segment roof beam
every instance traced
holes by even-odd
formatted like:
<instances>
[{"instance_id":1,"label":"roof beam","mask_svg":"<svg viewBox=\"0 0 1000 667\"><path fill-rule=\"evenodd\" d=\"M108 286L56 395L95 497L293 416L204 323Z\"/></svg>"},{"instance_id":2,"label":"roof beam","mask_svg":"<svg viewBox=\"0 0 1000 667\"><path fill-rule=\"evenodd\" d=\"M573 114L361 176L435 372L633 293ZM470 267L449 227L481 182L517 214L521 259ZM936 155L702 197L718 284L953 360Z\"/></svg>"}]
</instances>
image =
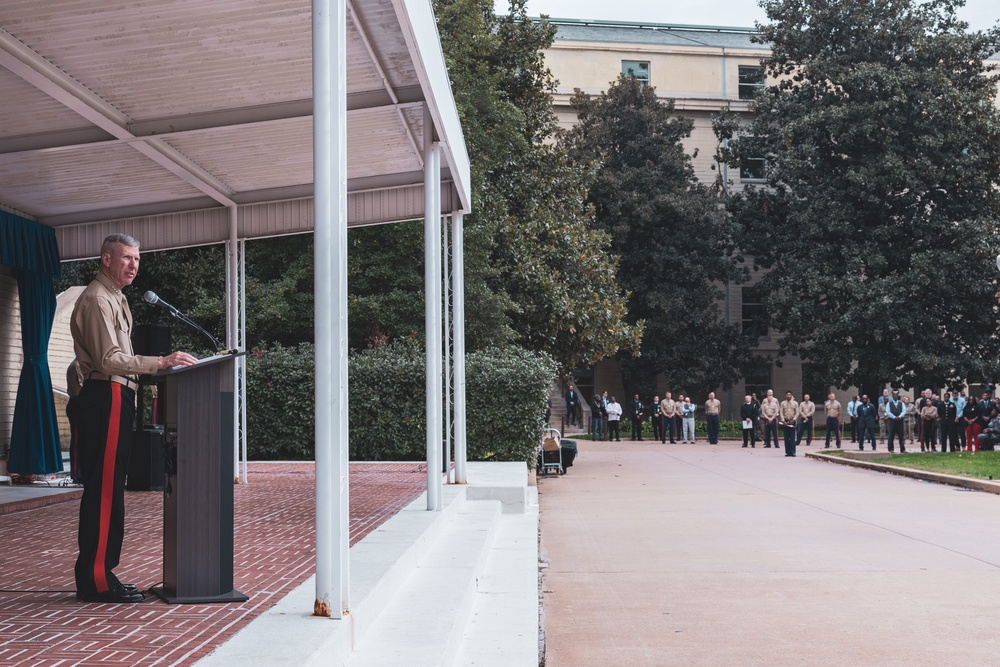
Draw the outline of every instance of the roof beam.
<instances>
[{"instance_id":1,"label":"roof beam","mask_svg":"<svg viewBox=\"0 0 1000 667\"><path fill-rule=\"evenodd\" d=\"M135 121L128 124L131 138L122 140L115 138L99 128L84 128L0 138L0 155L24 154L59 151L94 146L101 143L117 143L121 141L132 143L181 136L209 130L225 129L308 119L312 117L312 104L311 100L271 105L264 107L240 108L208 113ZM389 109L395 110L408 133L402 114L406 109L423 107L421 101L400 101L394 105L384 91L375 91L374 94L365 93L355 95L355 106L347 111L349 119L359 113Z\"/></svg>"}]
</instances>

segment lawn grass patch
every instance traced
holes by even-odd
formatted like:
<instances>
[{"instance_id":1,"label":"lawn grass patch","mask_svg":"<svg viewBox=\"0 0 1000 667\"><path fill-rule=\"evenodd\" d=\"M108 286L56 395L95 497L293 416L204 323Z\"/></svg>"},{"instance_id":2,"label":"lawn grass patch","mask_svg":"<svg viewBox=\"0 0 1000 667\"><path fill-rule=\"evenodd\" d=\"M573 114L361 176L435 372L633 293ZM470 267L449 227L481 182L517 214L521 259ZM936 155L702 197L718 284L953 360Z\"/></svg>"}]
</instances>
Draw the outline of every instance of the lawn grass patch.
<instances>
[{"instance_id":1,"label":"lawn grass patch","mask_svg":"<svg viewBox=\"0 0 1000 667\"><path fill-rule=\"evenodd\" d=\"M872 461L881 465L897 466L947 474L989 480L995 479L1000 480L1000 451L982 451L975 452L935 453L936 452L920 453L895 454L888 458Z\"/></svg>"}]
</instances>

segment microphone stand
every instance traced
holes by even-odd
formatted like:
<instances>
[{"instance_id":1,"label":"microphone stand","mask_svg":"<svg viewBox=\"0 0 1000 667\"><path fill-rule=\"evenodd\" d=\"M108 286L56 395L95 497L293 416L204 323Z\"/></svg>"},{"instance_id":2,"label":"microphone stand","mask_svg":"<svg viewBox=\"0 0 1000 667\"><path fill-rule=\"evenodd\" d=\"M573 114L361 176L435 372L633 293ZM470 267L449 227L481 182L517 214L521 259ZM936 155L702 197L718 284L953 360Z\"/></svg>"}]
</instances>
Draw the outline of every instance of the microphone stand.
<instances>
[{"instance_id":1,"label":"microphone stand","mask_svg":"<svg viewBox=\"0 0 1000 667\"><path fill-rule=\"evenodd\" d=\"M179 311L173 310L166 311L174 318L193 329L203 336L209 341L213 348L213 352L218 353L222 346L221 344L213 335Z\"/></svg>"}]
</instances>

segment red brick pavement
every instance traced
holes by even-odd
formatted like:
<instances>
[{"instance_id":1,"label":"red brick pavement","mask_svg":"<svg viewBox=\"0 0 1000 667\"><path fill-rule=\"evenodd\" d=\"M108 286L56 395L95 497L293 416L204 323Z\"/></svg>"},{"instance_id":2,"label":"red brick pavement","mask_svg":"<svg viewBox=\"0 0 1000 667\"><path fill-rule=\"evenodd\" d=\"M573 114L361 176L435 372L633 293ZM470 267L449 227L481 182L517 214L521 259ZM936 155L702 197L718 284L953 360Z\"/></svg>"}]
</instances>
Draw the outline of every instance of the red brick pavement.
<instances>
[{"instance_id":1,"label":"red brick pavement","mask_svg":"<svg viewBox=\"0 0 1000 667\"><path fill-rule=\"evenodd\" d=\"M73 570L76 548L77 499L10 514L0 517L0 589L33 590L29 593L0 593L0 666L109 665L190 665L212 651L314 573L315 473L312 463L250 463L247 485L235 486L235 588L251 597L247 603L168 605L153 597L134 605L86 604L75 601ZM354 544L416 498L426 488L426 466L414 463L350 465L350 544ZM126 492L127 525L119 577L146 589L162 581L162 493Z\"/></svg>"}]
</instances>

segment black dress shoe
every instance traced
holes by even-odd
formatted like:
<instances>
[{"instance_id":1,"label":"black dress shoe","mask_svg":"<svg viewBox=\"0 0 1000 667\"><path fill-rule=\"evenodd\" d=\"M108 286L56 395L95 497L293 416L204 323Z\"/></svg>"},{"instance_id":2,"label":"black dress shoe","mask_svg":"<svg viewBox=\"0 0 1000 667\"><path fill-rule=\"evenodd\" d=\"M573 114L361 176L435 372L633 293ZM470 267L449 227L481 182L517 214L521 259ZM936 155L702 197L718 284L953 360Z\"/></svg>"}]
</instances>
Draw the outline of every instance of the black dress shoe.
<instances>
[{"instance_id":1,"label":"black dress shoe","mask_svg":"<svg viewBox=\"0 0 1000 667\"><path fill-rule=\"evenodd\" d=\"M129 592L122 587L104 592L88 594L77 593L77 599L84 602L93 603L138 603L144 600L143 594L136 592Z\"/></svg>"},{"instance_id":2,"label":"black dress shoe","mask_svg":"<svg viewBox=\"0 0 1000 667\"><path fill-rule=\"evenodd\" d=\"M122 583L118 585L120 585L121 589L128 593L134 594L140 592L137 586L133 584L128 584Z\"/></svg>"}]
</instances>

